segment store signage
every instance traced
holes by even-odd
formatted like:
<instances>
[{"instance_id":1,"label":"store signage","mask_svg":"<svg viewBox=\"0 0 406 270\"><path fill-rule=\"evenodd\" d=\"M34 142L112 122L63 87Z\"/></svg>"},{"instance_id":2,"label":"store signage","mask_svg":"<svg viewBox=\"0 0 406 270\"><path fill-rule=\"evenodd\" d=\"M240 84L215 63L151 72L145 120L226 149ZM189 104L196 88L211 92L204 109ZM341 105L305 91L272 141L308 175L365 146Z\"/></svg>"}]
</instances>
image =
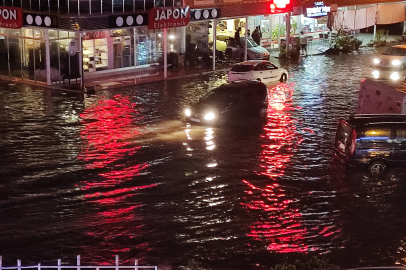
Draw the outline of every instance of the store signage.
<instances>
[{"instance_id":1,"label":"store signage","mask_svg":"<svg viewBox=\"0 0 406 270\"><path fill-rule=\"evenodd\" d=\"M169 28L185 26L189 25L190 19L190 10L188 5L184 7L177 7L157 8L153 8L149 13L149 20L148 29L156 29Z\"/></svg>"},{"instance_id":2,"label":"store signage","mask_svg":"<svg viewBox=\"0 0 406 270\"><path fill-rule=\"evenodd\" d=\"M220 16L220 8L207 8L203 9L192 9L190 10L191 18L192 21L204 20L211 19L219 18Z\"/></svg>"},{"instance_id":3,"label":"store signage","mask_svg":"<svg viewBox=\"0 0 406 270\"><path fill-rule=\"evenodd\" d=\"M318 1L320 2L314 2L314 6L312 7L307 7L306 10L306 17L312 18L317 17L326 16L329 11L330 13L330 6L326 6L323 1Z\"/></svg>"},{"instance_id":4,"label":"store signage","mask_svg":"<svg viewBox=\"0 0 406 270\"><path fill-rule=\"evenodd\" d=\"M109 16L109 28L113 28L130 27L146 25L148 24L148 13L138 13L136 14L116 15Z\"/></svg>"},{"instance_id":5,"label":"store signage","mask_svg":"<svg viewBox=\"0 0 406 270\"><path fill-rule=\"evenodd\" d=\"M27 26L36 26L43 27L56 28L57 26L57 20L56 16L52 15L39 14L33 13L28 13L24 12L24 25Z\"/></svg>"},{"instance_id":6,"label":"store signage","mask_svg":"<svg viewBox=\"0 0 406 270\"><path fill-rule=\"evenodd\" d=\"M21 8L11 7L0 7L0 27L5 28L9 28L18 29L22 27L23 25L23 12Z\"/></svg>"},{"instance_id":7,"label":"store signage","mask_svg":"<svg viewBox=\"0 0 406 270\"><path fill-rule=\"evenodd\" d=\"M99 31L97 32L86 32L83 37L84 40L88 40L97 39L107 38L108 35L106 31Z\"/></svg>"}]
</instances>

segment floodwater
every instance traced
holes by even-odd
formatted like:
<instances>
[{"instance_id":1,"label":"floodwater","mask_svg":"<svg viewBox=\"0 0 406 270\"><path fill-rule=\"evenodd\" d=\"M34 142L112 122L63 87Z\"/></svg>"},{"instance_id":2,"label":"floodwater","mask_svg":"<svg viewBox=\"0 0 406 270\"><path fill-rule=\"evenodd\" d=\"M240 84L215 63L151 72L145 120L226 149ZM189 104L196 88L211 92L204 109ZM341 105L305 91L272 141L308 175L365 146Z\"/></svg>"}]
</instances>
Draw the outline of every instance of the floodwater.
<instances>
[{"instance_id":1,"label":"floodwater","mask_svg":"<svg viewBox=\"0 0 406 270\"><path fill-rule=\"evenodd\" d=\"M133 259L138 259L141 265L172 265L175 270L195 261L206 268L223 269L252 269L263 266L270 267L301 254L319 255L342 267L377 266L405 264L406 232L406 195L405 171L396 168L381 178L369 177L364 170L346 171L333 161L332 143L337 119L348 116L356 111L358 84L368 74L374 50L363 49L357 53L337 56L308 56L296 62L279 62L292 73L288 83L270 86L269 106L266 123L260 126L243 123L239 126L215 128L188 126L178 117L187 103L197 101L200 96L227 79L224 73L102 91L90 96L53 92L35 87L0 83L0 254L3 258L3 265L14 264L20 258L24 264L55 264L60 257L64 263L76 263L76 255L81 255L82 264L114 262L114 255L119 255L122 263L133 264Z\"/></svg>"}]
</instances>

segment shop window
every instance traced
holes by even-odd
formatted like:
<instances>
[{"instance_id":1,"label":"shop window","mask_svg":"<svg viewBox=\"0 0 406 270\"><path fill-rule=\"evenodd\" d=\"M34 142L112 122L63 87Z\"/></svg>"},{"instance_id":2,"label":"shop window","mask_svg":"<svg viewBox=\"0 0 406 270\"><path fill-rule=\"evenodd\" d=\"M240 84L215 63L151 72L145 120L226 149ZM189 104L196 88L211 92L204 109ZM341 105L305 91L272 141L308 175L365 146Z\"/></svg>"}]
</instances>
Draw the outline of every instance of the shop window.
<instances>
[{"instance_id":1,"label":"shop window","mask_svg":"<svg viewBox=\"0 0 406 270\"><path fill-rule=\"evenodd\" d=\"M144 10L144 5L145 1L143 0L135 0L135 10Z\"/></svg>"},{"instance_id":2,"label":"shop window","mask_svg":"<svg viewBox=\"0 0 406 270\"><path fill-rule=\"evenodd\" d=\"M69 0L69 11L67 11L71 14L78 14L78 1L76 0Z\"/></svg>"},{"instance_id":3,"label":"shop window","mask_svg":"<svg viewBox=\"0 0 406 270\"><path fill-rule=\"evenodd\" d=\"M9 38L9 46L8 50L9 50L10 67L10 76L14 77L18 77L21 78L22 76L21 55L23 40L24 39L16 38Z\"/></svg>"},{"instance_id":4,"label":"shop window","mask_svg":"<svg viewBox=\"0 0 406 270\"><path fill-rule=\"evenodd\" d=\"M145 10L149 10L155 7L155 0L144 0Z\"/></svg>"},{"instance_id":5,"label":"shop window","mask_svg":"<svg viewBox=\"0 0 406 270\"><path fill-rule=\"evenodd\" d=\"M94 14L100 14L101 12L102 4L101 6L102 1L98 0L91 0L91 13Z\"/></svg>"},{"instance_id":6,"label":"shop window","mask_svg":"<svg viewBox=\"0 0 406 270\"><path fill-rule=\"evenodd\" d=\"M113 0L113 4L114 12L123 12L123 1L121 0Z\"/></svg>"},{"instance_id":7,"label":"shop window","mask_svg":"<svg viewBox=\"0 0 406 270\"><path fill-rule=\"evenodd\" d=\"M133 0L124 0L124 10L128 12L134 11L133 10Z\"/></svg>"},{"instance_id":8,"label":"shop window","mask_svg":"<svg viewBox=\"0 0 406 270\"><path fill-rule=\"evenodd\" d=\"M80 14L89 14L90 12L90 8L91 2L87 1L79 1L80 7L79 6L80 10Z\"/></svg>"},{"instance_id":9,"label":"shop window","mask_svg":"<svg viewBox=\"0 0 406 270\"><path fill-rule=\"evenodd\" d=\"M111 13L112 9L111 0L101 0L102 4L102 7L103 13Z\"/></svg>"},{"instance_id":10,"label":"shop window","mask_svg":"<svg viewBox=\"0 0 406 270\"><path fill-rule=\"evenodd\" d=\"M120 37L114 37L113 46L114 68L119 68L133 66L133 52L132 54L133 48L133 38L130 36L122 36Z\"/></svg>"},{"instance_id":11,"label":"shop window","mask_svg":"<svg viewBox=\"0 0 406 270\"><path fill-rule=\"evenodd\" d=\"M33 38L36 39L42 39L43 33L42 34L42 29L38 30L34 29L33 32L33 36L34 34Z\"/></svg>"},{"instance_id":12,"label":"shop window","mask_svg":"<svg viewBox=\"0 0 406 270\"><path fill-rule=\"evenodd\" d=\"M103 38L99 39L83 40L83 68L85 72L92 72L101 70L108 69L108 53L107 38Z\"/></svg>"},{"instance_id":13,"label":"shop window","mask_svg":"<svg viewBox=\"0 0 406 270\"><path fill-rule=\"evenodd\" d=\"M135 28L136 45L135 49L136 53L135 55L136 59L136 66L143 65L157 63L162 59L163 51L163 43L162 32L158 31L148 31L146 27Z\"/></svg>"},{"instance_id":14,"label":"shop window","mask_svg":"<svg viewBox=\"0 0 406 270\"><path fill-rule=\"evenodd\" d=\"M0 75L4 75L7 76L9 75L8 70L8 61L9 61L7 49L3 49L6 48L7 48L8 41L8 37L1 36L0 39L0 45L2 49L0 51Z\"/></svg>"},{"instance_id":15,"label":"shop window","mask_svg":"<svg viewBox=\"0 0 406 270\"><path fill-rule=\"evenodd\" d=\"M56 30L50 30L52 29L48 30L48 34L50 39L57 39L58 37L58 31Z\"/></svg>"},{"instance_id":16,"label":"shop window","mask_svg":"<svg viewBox=\"0 0 406 270\"><path fill-rule=\"evenodd\" d=\"M29 10L30 8L30 2L28 1L22 1L22 8L26 10Z\"/></svg>"}]
</instances>

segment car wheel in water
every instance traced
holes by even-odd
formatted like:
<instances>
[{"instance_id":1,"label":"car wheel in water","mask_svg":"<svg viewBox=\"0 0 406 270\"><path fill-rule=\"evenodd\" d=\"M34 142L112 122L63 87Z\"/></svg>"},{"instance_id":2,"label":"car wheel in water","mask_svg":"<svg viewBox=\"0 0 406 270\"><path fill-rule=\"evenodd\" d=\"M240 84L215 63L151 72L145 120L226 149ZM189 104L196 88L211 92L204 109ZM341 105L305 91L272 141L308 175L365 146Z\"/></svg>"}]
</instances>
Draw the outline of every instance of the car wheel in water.
<instances>
[{"instance_id":1,"label":"car wheel in water","mask_svg":"<svg viewBox=\"0 0 406 270\"><path fill-rule=\"evenodd\" d=\"M284 73L281 75L280 82L286 82L287 78L287 75Z\"/></svg>"},{"instance_id":2,"label":"car wheel in water","mask_svg":"<svg viewBox=\"0 0 406 270\"><path fill-rule=\"evenodd\" d=\"M385 162L378 160L371 162L368 167L368 172L372 175L381 175L385 173L387 169L387 164L386 166Z\"/></svg>"}]
</instances>

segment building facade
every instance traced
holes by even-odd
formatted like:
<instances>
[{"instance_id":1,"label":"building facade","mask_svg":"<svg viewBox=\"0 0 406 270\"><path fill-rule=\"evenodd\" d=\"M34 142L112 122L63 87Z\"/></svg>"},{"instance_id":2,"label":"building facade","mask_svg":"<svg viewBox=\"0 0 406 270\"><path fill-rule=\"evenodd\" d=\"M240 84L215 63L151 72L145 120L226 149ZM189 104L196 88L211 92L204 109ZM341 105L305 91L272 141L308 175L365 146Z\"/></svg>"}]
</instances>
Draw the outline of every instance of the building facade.
<instances>
[{"instance_id":1,"label":"building facade","mask_svg":"<svg viewBox=\"0 0 406 270\"><path fill-rule=\"evenodd\" d=\"M296 35L301 29L311 32L324 31L327 27L326 15L313 18L304 16L303 9L296 13L292 7L302 5L311 5L311 3L291 3L287 9L274 13L270 10L270 1L212 0L0 0L0 75L28 80L45 82L49 85L62 83L73 80L78 80L82 82L88 78L102 77L119 73L137 71L153 66L180 68L193 63L193 59L205 55L214 56L213 48L224 51L226 45L221 43L234 36L235 30L241 26L243 36L248 30L253 31L257 25L261 27L263 37L260 45L270 49L275 41L275 32L278 28L277 43L286 33L287 20L294 26ZM292 10L294 16L290 18ZM289 16L284 12L289 11Z\"/></svg>"}]
</instances>

